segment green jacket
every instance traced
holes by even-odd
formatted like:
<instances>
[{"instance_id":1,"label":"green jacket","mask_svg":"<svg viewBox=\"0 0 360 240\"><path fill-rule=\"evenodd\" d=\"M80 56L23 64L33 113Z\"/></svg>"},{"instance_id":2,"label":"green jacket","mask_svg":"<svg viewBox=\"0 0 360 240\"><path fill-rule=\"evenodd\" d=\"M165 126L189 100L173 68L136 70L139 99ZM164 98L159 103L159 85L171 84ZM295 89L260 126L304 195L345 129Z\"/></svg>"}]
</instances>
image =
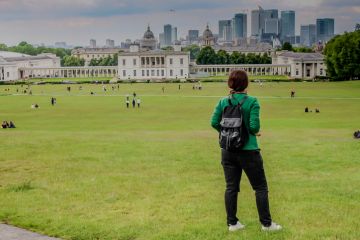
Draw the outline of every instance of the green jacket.
<instances>
[{"instance_id":1,"label":"green jacket","mask_svg":"<svg viewBox=\"0 0 360 240\"><path fill-rule=\"evenodd\" d=\"M258 150L259 148L257 142L256 134L260 131L260 120L259 116L260 110L260 105L255 97L248 96L248 99L243 103L242 108L244 116L246 126L249 131L249 140L245 145L242 150ZM225 107L229 105L228 101L228 97L223 97L219 102L215 108L214 112L211 119L211 126L220 132L220 122L222 117L222 113ZM236 105L243 99L246 94L242 93L233 95L232 104Z\"/></svg>"}]
</instances>

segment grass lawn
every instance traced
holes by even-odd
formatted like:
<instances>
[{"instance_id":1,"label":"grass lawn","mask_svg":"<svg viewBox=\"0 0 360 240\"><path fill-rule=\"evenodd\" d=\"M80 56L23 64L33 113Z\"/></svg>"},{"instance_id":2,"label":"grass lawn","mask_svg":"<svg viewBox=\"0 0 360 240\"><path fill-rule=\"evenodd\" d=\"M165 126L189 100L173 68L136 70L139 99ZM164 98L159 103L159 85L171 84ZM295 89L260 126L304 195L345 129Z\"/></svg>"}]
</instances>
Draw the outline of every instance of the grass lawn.
<instances>
[{"instance_id":1,"label":"grass lawn","mask_svg":"<svg viewBox=\"0 0 360 240\"><path fill-rule=\"evenodd\" d=\"M72 92L66 92L66 85L42 85L32 86L33 95L19 95L15 89L22 90L20 86L0 86L0 120L14 120L17 129L0 129L0 221L65 239L82 240L96 239L147 240L176 240L295 239L360 239L359 205L360 193L360 141L352 138L354 130L360 129L360 81L332 83L266 83L261 86L252 82L249 92L258 97L261 105L262 135L259 139L270 190L270 203L273 220L283 225L284 230L276 233L264 233L260 231L253 192L245 175L242 179L238 210L238 216L246 226L246 230L234 233L227 232L223 195L225 185L216 133L209 125L209 119L220 96L227 95L225 83L204 83L202 91L192 89L193 84L174 84L122 84L114 91L107 85L108 92L102 92L102 85L82 85L84 90L79 90L77 85L71 85ZM140 109L125 109L125 95L135 92L141 97L142 105ZM306 106L311 109L320 108L321 114L303 113ZM52 107L49 100L53 96L57 98L57 105ZM296 90L296 99L289 99L291 89ZM29 107L35 102L41 107L35 110Z\"/></svg>"},{"instance_id":2,"label":"grass lawn","mask_svg":"<svg viewBox=\"0 0 360 240\"><path fill-rule=\"evenodd\" d=\"M49 83L54 82L59 82L68 81L75 82L92 81L105 81L110 80L113 78L111 77L93 77L89 78L88 77L84 78L32 78L28 80L25 81L28 82L32 83L37 82L45 82Z\"/></svg>"},{"instance_id":3,"label":"grass lawn","mask_svg":"<svg viewBox=\"0 0 360 240\"><path fill-rule=\"evenodd\" d=\"M257 80L274 81L287 81L290 79L285 75L275 75L277 76L271 75L249 75L249 79L252 80ZM207 77L199 78L199 80L206 81L206 80L217 81L222 81L226 82L228 78L229 77L224 75L222 76L211 76Z\"/></svg>"}]
</instances>

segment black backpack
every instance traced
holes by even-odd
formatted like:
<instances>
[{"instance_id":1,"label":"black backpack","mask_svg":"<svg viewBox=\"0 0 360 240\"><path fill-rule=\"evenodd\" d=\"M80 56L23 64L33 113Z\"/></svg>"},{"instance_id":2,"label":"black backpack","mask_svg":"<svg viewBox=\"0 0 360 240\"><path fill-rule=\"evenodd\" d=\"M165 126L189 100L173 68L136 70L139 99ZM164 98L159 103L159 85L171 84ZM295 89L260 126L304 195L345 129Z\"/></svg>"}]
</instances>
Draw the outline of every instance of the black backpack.
<instances>
[{"instance_id":1,"label":"black backpack","mask_svg":"<svg viewBox=\"0 0 360 240\"><path fill-rule=\"evenodd\" d=\"M242 149L242 148L247 142L249 138L249 134L248 130L245 125L244 118L242 110L242 104L246 101L248 97L246 95L244 98L239 104L235 105L231 104L232 95L228 97L229 106L225 107L222 114L222 118L220 124L221 127L219 137L219 143L221 148L230 151L238 151Z\"/></svg>"}]
</instances>

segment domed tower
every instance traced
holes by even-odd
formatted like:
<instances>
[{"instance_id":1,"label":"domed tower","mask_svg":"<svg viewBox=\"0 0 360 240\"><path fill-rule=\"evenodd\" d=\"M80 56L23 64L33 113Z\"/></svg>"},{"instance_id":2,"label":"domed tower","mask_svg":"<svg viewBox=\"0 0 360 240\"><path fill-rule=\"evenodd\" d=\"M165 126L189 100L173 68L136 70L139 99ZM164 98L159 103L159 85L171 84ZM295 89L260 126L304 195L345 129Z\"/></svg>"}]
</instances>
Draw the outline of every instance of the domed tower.
<instances>
[{"instance_id":1,"label":"domed tower","mask_svg":"<svg viewBox=\"0 0 360 240\"><path fill-rule=\"evenodd\" d=\"M157 42L153 33L150 28L150 26L148 26L147 30L144 34L143 39L141 41L140 45L142 49L147 50L152 50L156 49L156 44Z\"/></svg>"},{"instance_id":2,"label":"domed tower","mask_svg":"<svg viewBox=\"0 0 360 240\"><path fill-rule=\"evenodd\" d=\"M209 25L207 25L205 31L203 32L202 41L202 45L205 46L214 46L215 44L215 37L214 37L212 32L209 28Z\"/></svg>"}]
</instances>

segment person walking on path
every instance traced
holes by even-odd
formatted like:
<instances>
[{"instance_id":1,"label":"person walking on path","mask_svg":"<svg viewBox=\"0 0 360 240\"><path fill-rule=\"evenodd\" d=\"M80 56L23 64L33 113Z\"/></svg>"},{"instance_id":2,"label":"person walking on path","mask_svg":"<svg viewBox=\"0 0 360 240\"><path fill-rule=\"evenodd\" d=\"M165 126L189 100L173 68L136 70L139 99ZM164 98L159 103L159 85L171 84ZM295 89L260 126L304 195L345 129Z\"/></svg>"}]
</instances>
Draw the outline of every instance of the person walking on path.
<instances>
[{"instance_id":1,"label":"person walking on path","mask_svg":"<svg viewBox=\"0 0 360 240\"><path fill-rule=\"evenodd\" d=\"M132 103L133 108L135 108L136 102L135 98L133 98Z\"/></svg>"},{"instance_id":2,"label":"person walking on path","mask_svg":"<svg viewBox=\"0 0 360 240\"><path fill-rule=\"evenodd\" d=\"M221 162L224 172L226 184L225 197L225 205L227 216L227 223L229 231L234 231L242 229L245 227L237 217L237 207L238 193L240 190L240 182L243 170L247 176L252 187L255 192L257 208L262 231L274 231L279 230L283 227L273 222L270 212L268 194L268 186L263 165L263 161L257 141L257 136L260 136L260 120L259 116L260 108L257 98L247 95L248 79L247 72L240 70L236 70L231 73L228 80L228 85L231 90L229 97L222 98L218 103L211 118L211 126L218 131L221 138L223 133L227 131L223 129L226 125L226 121L232 121L232 118L222 119L222 115L224 114L227 107L235 108L237 105L242 118L236 123L245 128L248 135L244 139L243 145L239 148L235 150L226 150L227 148L222 147L221 152L222 157Z\"/></svg>"},{"instance_id":3,"label":"person walking on path","mask_svg":"<svg viewBox=\"0 0 360 240\"><path fill-rule=\"evenodd\" d=\"M127 98L126 101L126 107L129 108L130 102Z\"/></svg>"}]
</instances>

